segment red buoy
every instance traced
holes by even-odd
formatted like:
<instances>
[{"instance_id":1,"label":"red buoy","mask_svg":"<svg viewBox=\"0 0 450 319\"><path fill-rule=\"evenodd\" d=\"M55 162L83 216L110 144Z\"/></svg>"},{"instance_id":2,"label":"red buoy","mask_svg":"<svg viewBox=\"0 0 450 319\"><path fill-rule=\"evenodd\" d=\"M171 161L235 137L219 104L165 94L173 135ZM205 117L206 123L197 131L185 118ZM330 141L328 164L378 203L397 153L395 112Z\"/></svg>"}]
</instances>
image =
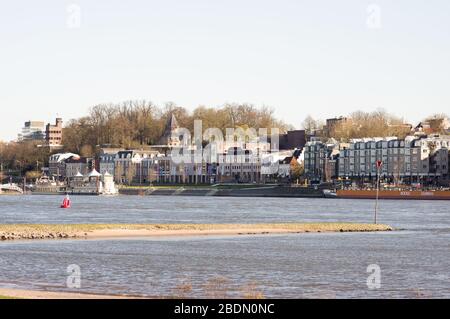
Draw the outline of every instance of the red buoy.
<instances>
[{"instance_id":1,"label":"red buoy","mask_svg":"<svg viewBox=\"0 0 450 319\"><path fill-rule=\"evenodd\" d=\"M70 208L70 199L67 195L67 197L65 197L61 206L61 208L67 209L65 208Z\"/></svg>"}]
</instances>

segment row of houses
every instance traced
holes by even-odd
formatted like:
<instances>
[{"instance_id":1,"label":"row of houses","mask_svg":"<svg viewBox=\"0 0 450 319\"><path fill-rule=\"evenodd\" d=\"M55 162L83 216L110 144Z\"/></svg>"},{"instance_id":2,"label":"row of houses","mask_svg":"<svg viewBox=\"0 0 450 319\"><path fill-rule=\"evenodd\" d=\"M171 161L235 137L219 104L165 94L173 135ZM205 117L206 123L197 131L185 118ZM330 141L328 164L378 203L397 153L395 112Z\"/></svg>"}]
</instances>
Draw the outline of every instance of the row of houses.
<instances>
[{"instance_id":1,"label":"row of houses","mask_svg":"<svg viewBox=\"0 0 450 319\"><path fill-rule=\"evenodd\" d=\"M395 137L358 139L354 139L347 143L341 143L331 140L327 143L316 141L308 142L305 147L304 156L305 173L308 178L313 181L327 182L335 180L343 180L374 181L379 176L389 182L413 183L417 182L428 183L440 182L449 180L449 164L450 136L446 135L418 135L416 136L409 136L404 139L399 139ZM377 167L377 163L381 163L381 167Z\"/></svg>"},{"instance_id":2,"label":"row of houses","mask_svg":"<svg viewBox=\"0 0 450 319\"><path fill-rule=\"evenodd\" d=\"M155 183L180 184L197 184L230 183L234 182L245 183L277 182L288 180L290 176L290 165L301 153L294 148L301 149L306 142L304 131L290 131L285 134L281 134L277 142L269 140L263 136L255 139L232 139L214 143L200 151L194 145L187 147L175 132L179 127L176 119L173 114L168 120L164 134L157 145L149 146L145 149L134 150L114 149L102 149L96 158L86 158L70 153L52 155L49 160L48 174L60 180L71 179L80 174L85 175L94 168L102 175L109 174L113 175L116 183L123 184L151 184ZM181 160L173 155L182 150L183 154Z\"/></svg>"},{"instance_id":3,"label":"row of houses","mask_svg":"<svg viewBox=\"0 0 450 319\"><path fill-rule=\"evenodd\" d=\"M256 154L251 151L238 148L230 148L220 159L211 162L205 159L198 161L176 161L171 155L152 150L121 150L112 152L106 148L97 158L86 158L70 153L52 155L49 160L48 174L60 180L70 180L80 174L85 175L95 168L101 175L112 174L116 183L123 184L202 184L225 183L247 183L280 182L290 178L292 161L300 155L299 151L287 151L274 153ZM196 154L192 152L192 157Z\"/></svg>"}]
</instances>

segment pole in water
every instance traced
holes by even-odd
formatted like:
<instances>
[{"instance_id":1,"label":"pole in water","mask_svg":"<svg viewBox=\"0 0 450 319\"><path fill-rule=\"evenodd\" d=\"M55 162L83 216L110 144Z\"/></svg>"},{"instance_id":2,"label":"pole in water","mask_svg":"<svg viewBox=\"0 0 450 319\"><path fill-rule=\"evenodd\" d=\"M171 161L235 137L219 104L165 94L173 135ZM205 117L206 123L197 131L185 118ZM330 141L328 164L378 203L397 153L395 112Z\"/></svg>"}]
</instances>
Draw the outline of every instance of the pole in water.
<instances>
[{"instance_id":1,"label":"pole in water","mask_svg":"<svg viewBox=\"0 0 450 319\"><path fill-rule=\"evenodd\" d=\"M378 160L376 163L377 169L377 173L376 198L375 206L374 219L374 224L377 224L377 217L378 205L379 195L380 177L380 169L382 166L382 161Z\"/></svg>"}]
</instances>

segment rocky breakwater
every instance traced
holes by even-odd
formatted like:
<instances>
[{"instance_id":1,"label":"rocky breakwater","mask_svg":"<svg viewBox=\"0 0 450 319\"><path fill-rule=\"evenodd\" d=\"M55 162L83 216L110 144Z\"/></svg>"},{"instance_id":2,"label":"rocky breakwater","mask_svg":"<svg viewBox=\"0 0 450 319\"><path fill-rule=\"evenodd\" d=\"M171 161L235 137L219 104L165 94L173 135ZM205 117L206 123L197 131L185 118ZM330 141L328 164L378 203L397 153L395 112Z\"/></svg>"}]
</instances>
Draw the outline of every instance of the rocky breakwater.
<instances>
[{"instance_id":1,"label":"rocky breakwater","mask_svg":"<svg viewBox=\"0 0 450 319\"><path fill-rule=\"evenodd\" d=\"M38 239L60 239L77 238L78 236L74 234L60 233L59 232L53 233L38 233L34 232L30 233L22 233L18 234L13 232L9 233L10 232L0 232L0 240L4 241L9 240L17 240Z\"/></svg>"},{"instance_id":2,"label":"rocky breakwater","mask_svg":"<svg viewBox=\"0 0 450 319\"><path fill-rule=\"evenodd\" d=\"M49 239L63 239L78 238L87 235L87 233L81 232L73 226L69 225L35 225L17 224L15 225L0 225L0 241L17 240Z\"/></svg>"}]
</instances>

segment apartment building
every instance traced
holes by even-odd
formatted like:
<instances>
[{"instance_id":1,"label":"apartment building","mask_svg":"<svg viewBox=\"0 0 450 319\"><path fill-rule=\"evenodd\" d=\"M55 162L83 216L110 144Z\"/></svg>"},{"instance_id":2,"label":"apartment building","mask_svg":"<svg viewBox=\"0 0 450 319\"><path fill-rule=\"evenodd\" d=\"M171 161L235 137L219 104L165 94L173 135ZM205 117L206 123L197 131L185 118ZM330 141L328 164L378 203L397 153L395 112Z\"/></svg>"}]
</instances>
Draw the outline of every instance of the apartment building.
<instances>
[{"instance_id":1,"label":"apartment building","mask_svg":"<svg viewBox=\"0 0 450 319\"><path fill-rule=\"evenodd\" d=\"M409 136L403 140L398 139L394 137L352 140L348 147L341 150L339 156L339 177L342 179L347 179L371 182L377 178L377 161L381 161L382 165L380 169L380 177L387 182L402 182L406 183L421 182L430 182L434 180L439 180L448 179L448 167L450 139L448 136Z\"/></svg>"},{"instance_id":2,"label":"apartment building","mask_svg":"<svg viewBox=\"0 0 450 319\"><path fill-rule=\"evenodd\" d=\"M311 141L307 143L304 149L304 163L305 175L308 180L315 182L328 182L338 177L339 160L338 162L340 150L348 146L349 144L339 143L332 139L331 139L326 143L319 141Z\"/></svg>"},{"instance_id":3,"label":"apartment building","mask_svg":"<svg viewBox=\"0 0 450 319\"><path fill-rule=\"evenodd\" d=\"M46 138L46 142L49 147L58 147L62 145L62 126L63 122L61 118L56 118L55 124L53 125L49 123L48 125L47 123L45 134Z\"/></svg>"},{"instance_id":4,"label":"apartment building","mask_svg":"<svg viewBox=\"0 0 450 319\"><path fill-rule=\"evenodd\" d=\"M142 174L140 180L143 183L157 183L180 184L208 184L216 182L217 164L215 163L207 163L205 160L197 163L193 161L182 162L174 161L170 155L159 154L159 155L154 156L143 159L142 164Z\"/></svg>"},{"instance_id":5,"label":"apartment building","mask_svg":"<svg viewBox=\"0 0 450 319\"><path fill-rule=\"evenodd\" d=\"M33 141L44 141L46 136L45 133L45 122L41 121L28 121L26 122L25 122L20 134L18 136L18 140L19 142L32 140Z\"/></svg>"},{"instance_id":6,"label":"apartment building","mask_svg":"<svg viewBox=\"0 0 450 319\"><path fill-rule=\"evenodd\" d=\"M114 160L114 177L116 182L129 184L134 183L142 183L142 178L143 170L142 161L147 158L158 154L158 151L146 150L127 150L123 151L120 151L115 155ZM104 169L109 165L110 167L111 164L102 163L102 159L109 159L109 157L100 157L100 166Z\"/></svg>"},{"instance_id":7,"label":"apartment building","mask_svg":"<svg viewBox=\"0 0 450 319\"><path fill-rule=\"evenodd\" d=\"M218 182L225 182L258 183L261 181L261 156L254 153L250 150L238 148L230 148L225 155L223 153L218 162L217 173Z\"/></svg>"},{"instance_id":8,"label":"apartment building","mask_svg":"<svg viewBox=\"0 0 450 319\"><path fill-rule=\"evenodd\" d=\"M115 162L116 154L111 154L105 153L107 154L101 154L98 159L99 161L99 173L103 175L106 173L108 173L112 175L114 175L115 167Z\"/></svg>"}]
</instances>

